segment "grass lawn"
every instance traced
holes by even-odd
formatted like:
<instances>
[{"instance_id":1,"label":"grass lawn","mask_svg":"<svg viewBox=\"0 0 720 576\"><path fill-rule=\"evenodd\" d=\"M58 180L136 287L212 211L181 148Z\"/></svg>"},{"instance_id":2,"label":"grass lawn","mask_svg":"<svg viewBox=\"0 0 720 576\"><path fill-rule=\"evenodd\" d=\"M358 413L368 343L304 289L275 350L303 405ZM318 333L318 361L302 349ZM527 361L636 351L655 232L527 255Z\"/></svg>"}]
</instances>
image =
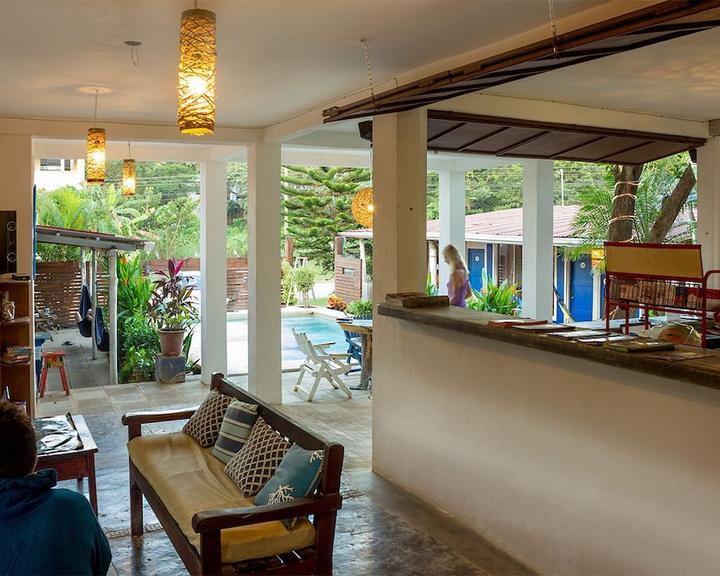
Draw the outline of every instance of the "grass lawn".
<instances>
[{"instance_id":1,"label":"grass lawn","mask_svg":"<svg viewBox=\"0 0 720 576\"><path fill-rule=\"evenodd\" d=\"M320 307L326 307L328 302L328 297L326 296L324 297L314 299L310 298L309 303L312 305Z\"/></svg>"}]
</instances>

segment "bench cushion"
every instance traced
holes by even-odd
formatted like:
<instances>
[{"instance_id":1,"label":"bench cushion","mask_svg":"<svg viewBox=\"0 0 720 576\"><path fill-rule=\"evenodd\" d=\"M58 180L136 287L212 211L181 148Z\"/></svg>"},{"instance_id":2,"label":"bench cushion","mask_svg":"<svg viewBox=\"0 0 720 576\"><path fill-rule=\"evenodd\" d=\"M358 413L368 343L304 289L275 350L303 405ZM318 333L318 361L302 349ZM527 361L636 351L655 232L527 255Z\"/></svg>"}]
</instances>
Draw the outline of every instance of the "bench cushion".
<instances>
[{"instance_id":1,"label":"bench cushion","mask_svg":"<svg viewBox=\"0 0 720 576\"><path fill-rule=\"evenodd\" d=\"M140 436L130 441L128 445L129 455L137 469L151 485L181 530L199 553L201 536L192 529L192 518L195 513L205 510L254 506L252 500L244 498L240 490L224 472L224 464L212 455L212 449L202 449L193 438L181 432L171 434ZM264 558L314 545L315 535L313 526L306 518L289 530L279 520L223 530L221 538L222 558L223 563L233 563L251 559Z\"/></svg>"}]
</instances>

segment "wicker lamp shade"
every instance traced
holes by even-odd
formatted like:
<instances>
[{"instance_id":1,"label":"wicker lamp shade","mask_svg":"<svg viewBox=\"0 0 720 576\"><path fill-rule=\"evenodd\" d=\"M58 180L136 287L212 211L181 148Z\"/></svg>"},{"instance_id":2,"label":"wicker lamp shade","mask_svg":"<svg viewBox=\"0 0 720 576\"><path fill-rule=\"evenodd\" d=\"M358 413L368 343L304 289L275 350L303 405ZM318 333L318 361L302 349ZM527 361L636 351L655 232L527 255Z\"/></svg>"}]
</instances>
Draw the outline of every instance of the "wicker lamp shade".
<instances>
[{"instance_id":1,"label":"wicker lamp shade","mask_svg":"<svg viewBox=\"0 0 720 576\"><path fill-rule=\"evenodd\" d=\"M123 159L122 182L122 195L127 197L135 195L136 189L136 163L134 159Z\"/></svg>"},{"instance_id":2,"label":"wicker lamp shade","mask_svg":"<svg viewBox=\"0 0 720 576\"><path fill-rule=\"evenodd\" d=\"M182 133L197 135L213 134L215 125L215 87L216 65L216 15L211 11L199 9L191 9L183 12L181 20L180 56L178 80L178 125Z\"/></svg>"},{"instance_id":3,"label":"wicker lamp shade","mask_svg":"<svg viewBox=\"0 0 720 576\"><path fill-rule=\"evenodd\" d=\"M373 214L374 210L373 199L373 189L368 187L359 190L353 198L351 208L354 219L361 225L371 229L373 225Z\"/></svg>"},{"instance_id":4,"label":"wicker lamp shade","mask_svg":"<svg viewBox=\"0 0 720 576\"><path fill-rule=\"evenodd\" d=\"M104 128L89 128L87 138L87 151L85 171L86 181L89 183L104 183L106 170L106 133Z\"/></svg>"}]
</instances>

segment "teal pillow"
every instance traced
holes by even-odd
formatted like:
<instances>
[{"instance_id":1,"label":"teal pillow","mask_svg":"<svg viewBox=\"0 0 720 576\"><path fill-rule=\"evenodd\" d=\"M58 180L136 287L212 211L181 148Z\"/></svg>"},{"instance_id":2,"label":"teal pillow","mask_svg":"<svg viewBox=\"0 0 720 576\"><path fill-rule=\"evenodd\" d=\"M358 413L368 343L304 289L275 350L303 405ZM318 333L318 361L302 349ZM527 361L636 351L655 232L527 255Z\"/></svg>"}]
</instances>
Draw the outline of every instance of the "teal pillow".
<instances>
[{"instance_id":1,"label":"teal pillow","mask_svg":"<svg viewBox=\"0 0 720 576\"><path fill-rule=\"evenodd\" d=\"M287 452L274 474L264 487L259 491L255 498L255 504L259 506L284 502L302 498L312 493L317 486L320 476L324 454L323 450L307 450L295 444Z\"/></svg>"}]
</instances>

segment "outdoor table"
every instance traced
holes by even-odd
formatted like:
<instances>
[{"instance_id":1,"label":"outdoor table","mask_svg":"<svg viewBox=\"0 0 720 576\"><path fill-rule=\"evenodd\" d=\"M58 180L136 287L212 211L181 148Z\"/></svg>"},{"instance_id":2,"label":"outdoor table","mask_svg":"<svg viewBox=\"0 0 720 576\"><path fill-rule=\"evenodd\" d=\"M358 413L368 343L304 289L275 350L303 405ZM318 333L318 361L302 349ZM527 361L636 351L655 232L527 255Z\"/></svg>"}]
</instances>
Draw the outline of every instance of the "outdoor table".
<instances>
[{"instance_id":1,"label":"outdoor table","mask_svg":"<svg viewBox=\"0 0 720 576\"><path fill-rule=\"evenodd\" d=\"M350 322L339 322L343 330L352 333L360 335L362 343L362 367L360 381L360 385L350 388L354 390L370 390L372 374L372 320L354 320Z\"/></svg>"},{"instance_id":2,"label":"outdoor table","mask_svg":"<svg viewBox=\"0 0 720 576\"><path fill-rule=\"evenodd\" d=\"M73 444L72 448L67 450L58 450L38 455L37 469L54 469L57 473L58 481L75 479L79 481L86 477L88 478L88 490L91 507L97 516L98 511L95 464L95 454L98 450L97 446L82 415L68 415L68 418L74 427L79 441L78 445Z\"/></svg>"}]
</instances>

